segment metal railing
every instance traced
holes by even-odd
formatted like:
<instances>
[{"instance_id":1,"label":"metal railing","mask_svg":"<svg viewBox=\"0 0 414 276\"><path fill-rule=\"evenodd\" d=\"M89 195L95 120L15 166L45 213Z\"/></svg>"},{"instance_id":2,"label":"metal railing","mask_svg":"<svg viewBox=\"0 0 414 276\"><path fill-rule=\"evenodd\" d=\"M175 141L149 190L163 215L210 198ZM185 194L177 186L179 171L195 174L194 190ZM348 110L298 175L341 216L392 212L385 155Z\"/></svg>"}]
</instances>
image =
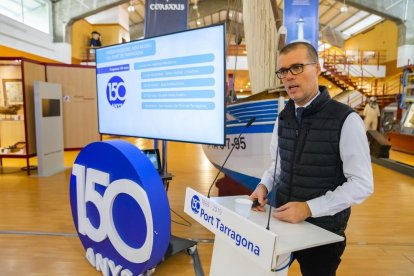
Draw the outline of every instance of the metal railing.
<instances>
[{"instance_id":1,"label":"metal railing","mask_svg":"<svg viewBox=\"0 0 414 276\"><path fill-rule=\"evenodd\" d=\"M329 49L322 52L320 56L323 60L325 69L338 79L338 81L347 82L356 90L360 91L361 94L350 94L345 98L342 101L352 107L358 109L364 105L368 97L373 96L377 97L378 102L382 108L387 104L395 100L397 94L401 93L401 81L402 73L399 73L393 76L385 78L378 78L364 68L365 65L376 65L378 67L386 61L386 51L349 51L344 52L338 49Z\"/></svg>"},{"instance_id":2,"label":"metal railing","mask_svg":"<svg viewBox=\"0 0 414 276\"><path fill-rule=\"evenodd\" d=\"M335 49L329 49L322 52L321 58L323 59L325 69L329 70L334 69L334 71L339 72L342 76L338 77L343 81L348 82L348 84L359 90L364 93L369 91L366 91L367 85L369 80L376 77L363 67L366 65L376 65L379 67L381 62L385 61L385 55L384 51L350 51L358 54L347 54L342 51Z\"/></svg>"}]
</instances>

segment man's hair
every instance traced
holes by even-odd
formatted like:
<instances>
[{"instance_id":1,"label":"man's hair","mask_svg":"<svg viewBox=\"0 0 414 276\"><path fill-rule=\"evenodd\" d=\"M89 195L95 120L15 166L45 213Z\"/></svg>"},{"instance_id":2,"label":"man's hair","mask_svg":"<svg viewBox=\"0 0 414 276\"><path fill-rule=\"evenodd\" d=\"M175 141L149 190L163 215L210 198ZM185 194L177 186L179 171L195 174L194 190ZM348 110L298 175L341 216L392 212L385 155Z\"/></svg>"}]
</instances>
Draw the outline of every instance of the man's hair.
<instances>
[{"instance_id":1,"label":"man's hair","mask_svg":"<svg viewBox=\"0 0 414 276\"><path fill-rule=\"evenodd\" d=\"M309 57L312 62L318 62L318 54L314 47L310 44L306 42L294 42L289 44L288 44L280 50L279 55L287 54L292 51L302 47L305 48L306 48L308 57Z\"/></svg>"}]
</instances>

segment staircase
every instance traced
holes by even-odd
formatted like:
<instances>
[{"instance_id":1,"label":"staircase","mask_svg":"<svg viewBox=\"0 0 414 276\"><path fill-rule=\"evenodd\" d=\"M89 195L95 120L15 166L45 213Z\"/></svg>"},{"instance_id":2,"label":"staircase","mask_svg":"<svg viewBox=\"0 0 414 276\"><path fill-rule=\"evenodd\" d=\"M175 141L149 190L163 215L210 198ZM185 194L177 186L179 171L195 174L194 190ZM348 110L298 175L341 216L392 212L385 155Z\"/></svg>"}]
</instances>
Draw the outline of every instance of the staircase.
<instances>
[{"instance_id":1,"label":"staircase","mask_svg":"<svg viewBox=\"0 0 414 276\"><path fill-rule=\"evenodd\" d=\"M362 115L362 110L364 109L367 98L365 95L358 90L344 90L344 91L337 95L332 98L337 101L345 104L349 106L355 110L361 115Z\"/></svg>"},{"instance_id":2,"label":"staircase","mask_svg":"<svg viewBox=\"0 0 414 276\"><path fill-rule=\"evenodd\" d=\"M365 92L363 88L358 88L358 85L346 74L339 70L337 70L333 64L324 63L323 67L327 70L321 73L321 75L326 79L335 85L343 90L357 90L363 93Z\"/></svg>"},{"instance_id":3,"label":"staircase","mask_svg":"<svg viewBox=\"0 0 414 276\"><path fill-rule=\"evenodd\" d=\"M375 96L381 109L393 102L396 102L396 95L401 93L401 73L385 78L385 73L379 64L385 61L385 53L371 51L361 52L356 51L354 56L347 54L339 49L330 49L324 51L321 56L323 60L323 66L324 70L320 75L343 91L343 92L333 98L350 106L361 114L369 97ZM375 76L384 76L379 78Z\"/></svg>"},{"instance_id":4,"label":"staircase","mask_svg":"<svg viewBox=\"0 0 414 276\"><path fill-rule=\"evenodd\" d=\"M385 61L385 54L379 51L358 51L348 50L345 52L337 48L333 47L326 50L324 50L320 57L323 61L323 67L324 69L321 75L336 86L346 91L349 90L357 90L364 94L370 93L370 85L369 83L372 79L385 77L385 69L383 65L378 65Z\"/></svg>"},{"instance_id":5,"label":"staircase","mask_svg":"<svg viewBox=\"0 0 414 276\"><path fill-rule=\"evenodd\" d=\"M358 113L362 115L363 111L368 100L371 96L375 96L377 98L377 102L381 110L383 108L391 103L396 101L396 94L380 95L362 93L358 90L346 90L332 98L351 107Z\"/></svg>"}]
</instances>

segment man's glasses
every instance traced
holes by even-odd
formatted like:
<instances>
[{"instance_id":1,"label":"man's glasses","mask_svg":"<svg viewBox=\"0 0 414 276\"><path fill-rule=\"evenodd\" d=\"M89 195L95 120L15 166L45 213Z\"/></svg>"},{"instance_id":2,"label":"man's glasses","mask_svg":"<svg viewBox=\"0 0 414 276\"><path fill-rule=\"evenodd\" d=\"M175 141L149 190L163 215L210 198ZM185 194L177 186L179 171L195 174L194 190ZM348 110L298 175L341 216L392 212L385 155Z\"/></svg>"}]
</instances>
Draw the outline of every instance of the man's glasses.
<instances>
[{"instance_id":1,"label":"man's glasses","mask_svg":"<svg viewBox=\"0 0 414 276\"><path fill-rule=\"evenodd\" d=\"M316 64L316 62L310 62L312 63L300 64L294 64L288 68L281 68L275 72L277 77L280 79L282 79L286 77L289 71L293 75L297 75L303 72L304 70L304 66L309 65Z\"/></svg>"}]
</instances>

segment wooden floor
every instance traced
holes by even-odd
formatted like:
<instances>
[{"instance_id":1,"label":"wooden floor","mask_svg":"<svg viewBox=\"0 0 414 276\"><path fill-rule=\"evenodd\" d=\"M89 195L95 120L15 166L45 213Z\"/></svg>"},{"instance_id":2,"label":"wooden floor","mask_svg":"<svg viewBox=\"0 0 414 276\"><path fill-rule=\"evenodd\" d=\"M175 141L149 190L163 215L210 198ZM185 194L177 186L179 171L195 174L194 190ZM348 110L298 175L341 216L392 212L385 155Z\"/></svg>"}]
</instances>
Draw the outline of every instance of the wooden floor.
<instances>
[{"instance_id":1,"label":"wooden floor","mask_svg":"<svg viewBox=\"0 0 414 276\"><path fill-rule=\"evenodd\" d=\"M0 275L101 275L89 265L84 256L84 250L76 234L70 211L68 190L71 165L76 157L77 152L65 152L65 171L47 178L40 178L35 175L29 177L20 168L26 164L22 160L4 159L0 178ZM414 178L390 170L373 164L375 179L375 194L361 205L352 208L352 214L347 233L347 248L337 275L341 276L356 275L379 276L414 275ZM183 204L185 188L190 186L205 194L209 185L217 172L205 157L199 145L179 143L169 143L168 158L169 169L175 176L171 183L168 195L172 209L190 220L183 212ZM167 260L158 266L154 275L194 275L191 257L183 252ZM212 239L213 235L192 220L192 226L188 227L172 223L172 233L177 236L198 239ZM200 242L198 248L204 272L208 275L213 244ZM403 162L414 164L414 156L393 152L390 156ZM295 262L290 269L289 275L301 275L298 266ZM137 140L137 144L144 147L152 148L147 140ZM173 220L180 221L178 217L172 215ZM31 163L35 164L36 160L32 158Z\"/></svg>"}]
</instances>

